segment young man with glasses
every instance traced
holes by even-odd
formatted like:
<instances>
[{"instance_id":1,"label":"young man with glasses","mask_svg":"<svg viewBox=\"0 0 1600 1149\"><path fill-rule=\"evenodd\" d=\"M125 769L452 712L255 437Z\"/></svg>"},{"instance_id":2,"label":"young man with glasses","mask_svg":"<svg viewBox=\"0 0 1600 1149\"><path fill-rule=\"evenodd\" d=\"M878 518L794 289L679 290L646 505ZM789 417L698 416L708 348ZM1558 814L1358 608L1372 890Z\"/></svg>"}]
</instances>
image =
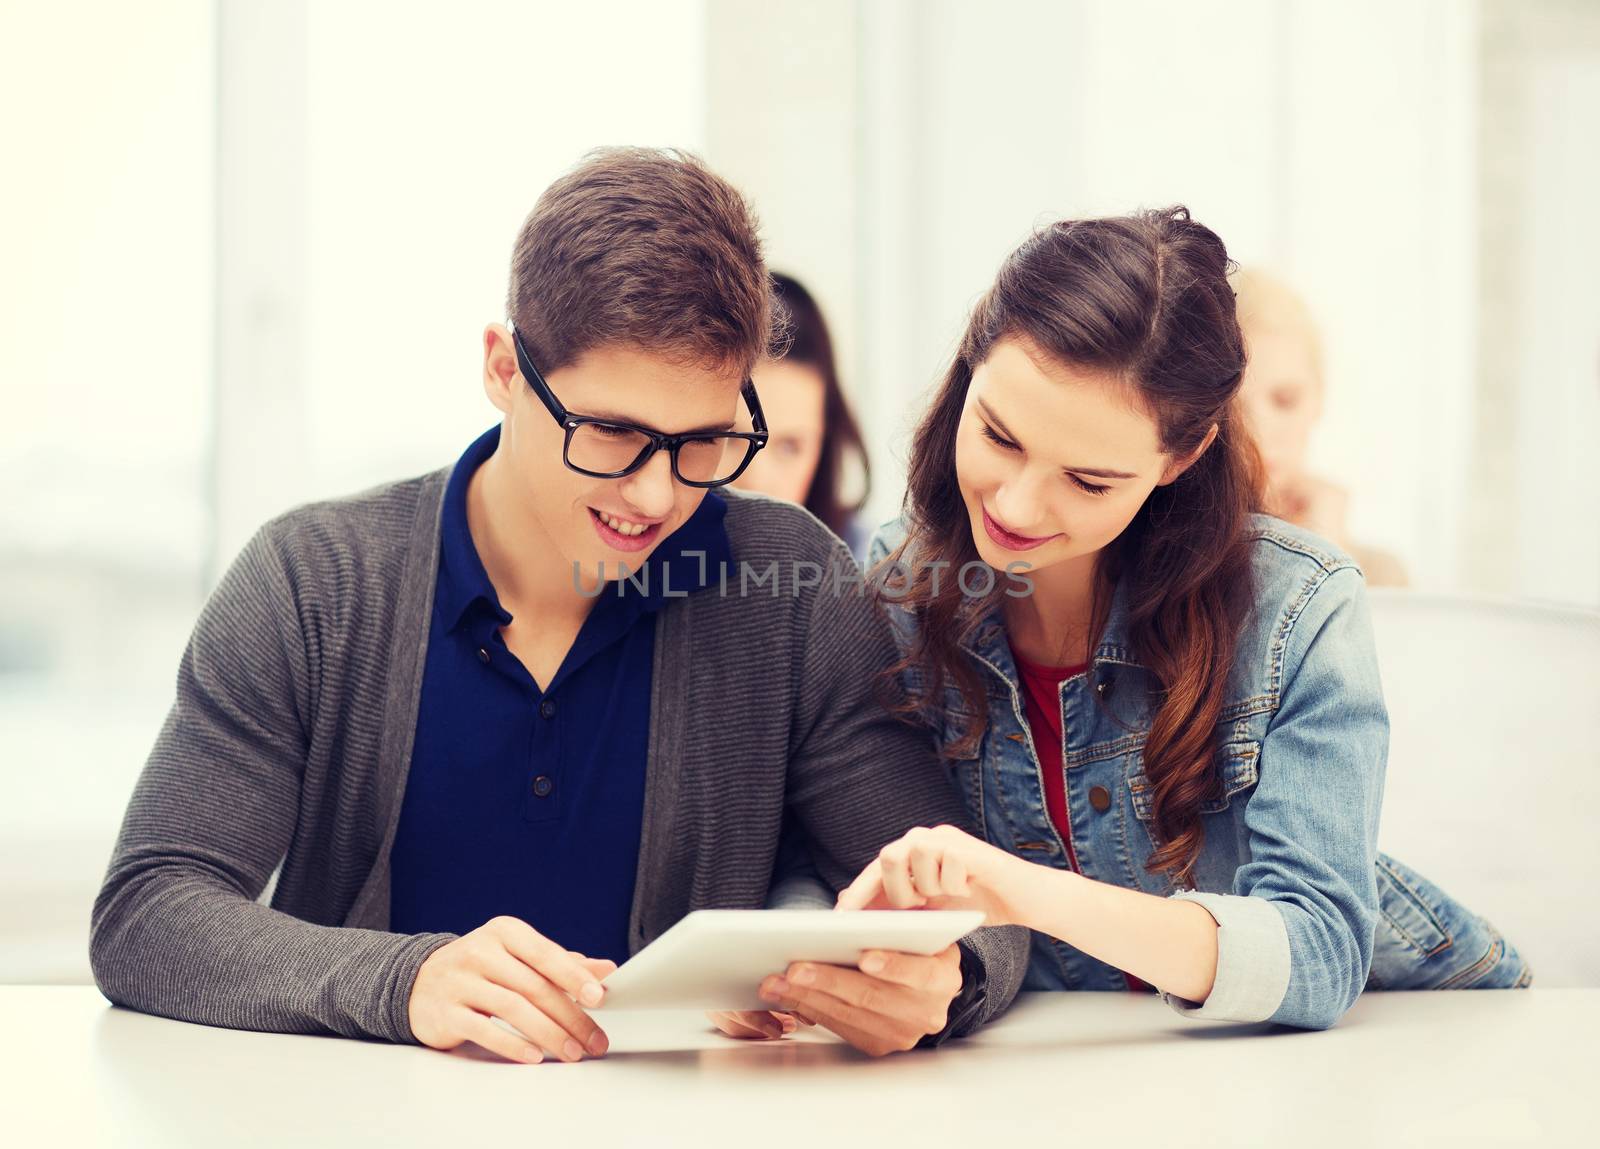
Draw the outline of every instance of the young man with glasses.
<instances>
[{"instance_id":1,"label":"young man with glasses","mask_svg":"<svg viewBox=\"0 0 1600 1149\"><path fill-rule=\"evenodd\" d=\"M284 514L251 540L204 609L180 668L177 700L134 793L93 918L91 958L99 986L115 1003L228 1027L374 1037L447 1049L469 1040L517 1061L602 1055L608 1042L584 1008L599 1003L603 975L694 908L763 906L783 825L804 831L823 879L840 889L886 844L914 826L965 820L926 739L887 715L877 691L895 652L887 628L857 584L820 574L854 569L843 545L798 507L721 490L765 443L765 424L748 371L771 339L772 299L753 218L739 194L690 156L634 149L600 151L548 188L523 227L514 254L506 325L490 324L483 336L483 387L502 419L446 471ZM1010 1003L1026 961L1025 932L983 929L936 958L869 954L860 968L794 971L808 1012L853 1044L875 1055L968 1032ZM278 868L270 907L256 900ZM754 429L733 429L742 404Z\"/></svg>"}]
</instances>

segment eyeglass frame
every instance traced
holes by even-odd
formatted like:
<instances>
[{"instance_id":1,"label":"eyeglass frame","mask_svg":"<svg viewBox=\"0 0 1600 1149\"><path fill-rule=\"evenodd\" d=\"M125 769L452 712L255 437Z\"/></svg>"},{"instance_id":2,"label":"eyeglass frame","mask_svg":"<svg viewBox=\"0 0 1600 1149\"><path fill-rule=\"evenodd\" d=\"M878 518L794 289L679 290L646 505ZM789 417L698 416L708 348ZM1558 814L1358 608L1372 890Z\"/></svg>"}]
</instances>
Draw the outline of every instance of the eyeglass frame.
<instances>
[{"instance_id":1,"label":"eyeglass frame","mask_svg":"<svg viewBox=\"0 0 1600 1149\"><path fill-rule=\"evenodd\" d=\"M565 433L562 455L564 465L577 473L596 478L609 479L621 478L639 471L661 450L668 450L673 478L682 485L702 489L713 489L729 484L742 475L759 451L768 445L769 432L753 381L747 376L740 389L751 414L753 431L705 431L676 435L668 435L646 426L613 419L574 415L562 404L534 364L515 326L510 325L518 367L531 389ZM614 472L598 472L577 466L570 461L570 445L575 432L585 425L596 425L639 433L650 441L628 468ZM684 443L712 438L737 438L750 443L743 460L731 475L710 481L695 481L684 478L679 467L678 451Z\"/></svg>"}]
</instances>

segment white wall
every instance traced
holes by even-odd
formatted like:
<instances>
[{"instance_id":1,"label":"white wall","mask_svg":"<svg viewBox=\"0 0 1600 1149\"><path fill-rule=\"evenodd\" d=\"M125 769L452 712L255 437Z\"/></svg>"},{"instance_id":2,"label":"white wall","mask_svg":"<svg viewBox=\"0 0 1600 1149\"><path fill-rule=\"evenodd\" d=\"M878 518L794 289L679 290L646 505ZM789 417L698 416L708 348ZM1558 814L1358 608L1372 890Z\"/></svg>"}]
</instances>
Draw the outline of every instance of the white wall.
<instances>
[{"instance_id":1,"label":"white wall","mask_svg":"<svg viewBox=\"0 0 1600 1149\"><path fill-rule=\"evenodd\" d=\"M1313 462L1352 489L1352 528L1361 539L1397 550L1420 583L1441 588L1474 586L1472 563L1460 548L1475 368L1477 4L1452 0L1164 3L1159 0L1016 0L979 6L948 0L812 8L793 2L762 5L764 25L746 13L745 34L835 46L817 81L844 93L839 60L854 62L857 109L852 163L816 164L814 148L792 149L790 135L757 129L786 122L798 97L789 85L712 89L710 140L737 139L741 154L730 164L765 210L780 261L797 226L790 207L855 186L856 204L853 315L832 307L853 354L845 379L868 423L878 478L870 511L878 519L894 514L901 493L907 429L948 361L969 308L1009 249L1043 219L1181 202L1221 234L1238 260L1273 265L1302 287L1322 321L1330 354L1330 399Z\"/></svg>"},{"instance_id":2,"label":"white wall","mask_svg":"<svg viewBox=\"0 0 1600 1149\"><path fill-rule=\"evenodd\" d=\"M6 175L0 186L0 467L0 547L87 557L116 554L120 561L170 572L194 561L203 535L204 492L200 477L206 459L212 344L211 150L214 130L210 5L194 0L139 10L131 6L6 3L0 26L0 103Z\"/></svg>"},{"instance_id":3,"label":"white wall","mask_svg":"<svg viewBox=\"0 0 1600 1149\"><path fill-rule=\"evenodd\" d=\"M1521 560L1501 579L1493 552L1507 536L1468 493L1484 447L1474 436L1479 302L1479 4L1473 0L1349 1L1010 0L1004 3L698 0L583 9L474 0L444 18L415 18L431 9L339 0L328 4L226 5L293 30L300 47L244 36L240 68L224 70L223 92L256 74L270 108L297 110L276 142L259 110L223 148L267 182L223 197L221 237L247 235L271 257L223 278L220 563L276 508L438 464L491 417L477 390L477 331L500 311L509 241L539 188L587 147L600 142L675 143L700 150L754 198L774 262L811 283L836 327L845 381L864 417L877 477L869 517L889 518L899 504L908 431L950 355L970 304L1027 229L1049 218L1182 202L1223 236L1238 260L1275 266L1303 289L1325 329L1331 388L1313 464L1352 490L1352 534L1398 553L1420 585L1438 589L1487 589L1600 603L1600 528L1581 522L1593 493L1573 464L1516 503ZM1562 221L1524 245L1530 287L1551 299L1519 335L1529 376L1571 375L1594 325L1569 279L1592 262L1568 223L1587 172L1577 92L1563 116L1539 117L1549 205L1533 218ZM1569 379L1546 422L1577 444L1600 427ZM1547 454L1533 411L1510 453ZM257 154L276 146L285 153L264 169Z\"/></svg>"},{"instance_id":4,"label":"white wall","mask_svg":"<svg viewBox=\"0 0 1600 1149\"><path fill-rule=\"evenodd\" d=\"M206 540L212 354L214 75L212 7L201 0L137 6L64 1L50 4L6 3L0 14L0 283L0 750L5 795L0 819L0 980L46 978L86 972L86 922L130 788L170 702L173 673L200 600Z\"/></svg>"},{"instance_id":5,"label":"white wall","mask_svg":"<svg viewBox=\"0 0 1600 1149\"><path fill-rule=\"evenodd\" d=\"M1417 586L1600 605L1600 479L1583 452L1600 434L1594 229L1587 225L1600 129L1594 14L1571 0L1522 5L1484 0L1201 0L1003 0L978 6L951 0L885 0L853 6L776 0L757 7L718 3L709 9L713 45L720 45L707 99L712 160L738 178L762 208L775 259L812 278L840 333L845 381L866 426L877 478L868 517L881 521L898 510L909 430L950 358L968 310L1009 248L1040 220L1181 202L1222 235L1237 260L1270 265L1304 291L1325 333L1330 392L1311 462L1348 489L1354 538L1398 553ZM1482 31L1529 42L1509 56L1522 71L1515 110L1485 106L1484 70L1504 66ZM1513 255L1490 270L1515 282L1479 291L1490 244ZM1492 215L1480 219L1486 172L1519 190L1490 196ZM1505 154L1482 157L1483 138Z\"/></svg>"},{"instance_id":6,"label":"white wall","mask_svg":"<svg viewBox=\"0 0 1600 1149\"><path fill-rule=\"evenodd\" d=\"M584 6L465 0L449 5L379 3L375 0L296 0L257 7L249 0L224 7L280 29L272 38L242 34L233 45L237 66L223 80L259 85L256 100L300 110L284 164L259 162L286 143L254 121L241 121L240 158L260 184L223 199L224 234L268 239L274 258L238 265L223 287L254 321L223 345L225 394L260 385L285 392L264 452L255 410L221 430L242 449L221 456L243 495L222 505L216 559L226 563L263 518L302 500L342 493L447 464L497 417L481 390L481 331L488 322L502 321L511 249L522 221L543 187L595 145L628 143L704 149L706 20L701 0L633 1ZM284 378L262 379L255 366L263 352L282 360Z\"/></svg>"},{"instance_id":7,"label":"white wall","mask_svg":"<svg viewBox=\"0 0 1600 1149\"><path fill-rule=\"evenodd\" d=\"M860 329L852 320L866 295L856 269L862 227L854 172L858 142L860 95L854 29L856 0L814 0L801 6L754 4L741 0L709 0L706 7L704 155L717 171L753 196L771 266L798 276L822 300L842 362L853 362L861 352Z\"/></svg>"},{"instance_id":8,"label":"white wall","mask_svg":"<svg viewBox=\"0 0 1600 1149\"><path fill-rule=\"evenodd\" d=\"M1459 551L1470 446L1469 425L1476 382L1477 173L1474 129L1476 118L1476 5L1445 0L1394 4L1363 0L1334 6L1299 2L1293 7L1286 67L1291 124L1282 206L1288 215L1282 266L1303 289L1324 330L1331 390L1313 461L1350 488L1352 534L1398 552L1418 584L1437 589L1475 586L1471 557Z\"/></svg>"},{"instance_id":9,"label":"white wall","mask_svg":"<svg viewBox=\"0 0 1600 1149\"><path fill-rule=\"evenodd\" d=\"M1531 199L1524 221L1525 244L1515 275L1523 337L1514 383L1517 402L1515 452L1516 516L1501 535L1515 551L1517 588L1528 596L1600 604L1600 468L1596 464L1600 411L1600 232L1591 223L1600 191L1600 60L1580 58L1555 62L1535 78L1530 91L1527 189Z\"/></svg>"}]
</instances>

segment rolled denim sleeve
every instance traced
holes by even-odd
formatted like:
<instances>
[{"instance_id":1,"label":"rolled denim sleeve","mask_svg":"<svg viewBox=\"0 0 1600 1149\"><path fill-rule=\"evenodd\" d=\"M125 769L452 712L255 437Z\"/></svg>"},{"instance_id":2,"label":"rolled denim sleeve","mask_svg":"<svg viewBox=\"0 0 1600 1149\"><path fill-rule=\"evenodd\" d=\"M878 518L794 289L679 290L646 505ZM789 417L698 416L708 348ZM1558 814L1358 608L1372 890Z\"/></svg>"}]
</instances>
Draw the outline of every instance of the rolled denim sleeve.
<instances>
[{"instance_id":1,"label":"rolled denim sleeve","mask_svg":"<svg viewBox=\"0 0 1600 1149\"><path fill-rule=\"evenodd\" d=\"M1389 730L1362 577L1354 566L1339 566L1308 584L1280 622L1272 646L1272 677L1280 697L1261 745L1258 782L1243 814L1250 845L1250 860L1237 870L1230 893L1183 891L1173 896L1202 904L1218 923L1218 965L1213 991L1201 1005L1165 995L1177 1012L1199 1019L1274 1022L1313 1030L1331 1027L1361 994L1371 965L1378 908L1375 872L1376 845Z\"/></svg>"},{"instance_id":2,"label":"rolled denim sleeve","mask_svg":"<svg viewBox=\"0 0 1600 1149\"><path fill-rule=\"evenodd\" d=\"M1266 898L1184 890L1173 897L1195 902L1205 908L1218 924L1218 956L1216 976L1211 993L1201 1005L1167 992L1162 998L1180 1013L1199 1020L1260 1021L1268 1019L1279 1009L1287 990L1292 964L1290 941L1285 918Z\"/></svg>"}]
</instances>

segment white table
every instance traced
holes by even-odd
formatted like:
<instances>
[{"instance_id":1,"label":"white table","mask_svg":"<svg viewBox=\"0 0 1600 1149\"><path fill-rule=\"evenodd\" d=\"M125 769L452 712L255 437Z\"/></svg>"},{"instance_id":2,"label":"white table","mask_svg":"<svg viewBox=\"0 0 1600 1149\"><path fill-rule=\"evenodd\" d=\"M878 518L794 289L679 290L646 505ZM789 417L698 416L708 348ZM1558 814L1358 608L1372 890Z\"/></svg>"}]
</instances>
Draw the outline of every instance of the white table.
<instances>
[{"instance_id":1,"label":"white table","mask_svg":"<svg viewBox=\"0 0 1600 1149\"><path fill-rule=\"evenodd\" d=\"M340 1039L251 1033L204 1027L114 1009L91 987L0 986L5 1045L0 1061L1 1130L12 1145L432 1145L510 1147L706 1144L841 1146L972 1145L980 1149L1154 1145L1368 1145L1597 1144L1592 1103L1600 1061L1600 989L1367 995L1334 1030L1318 1033L1186 1021L1153 998L1105 994L1026 995L998 1024L946 1049L871 1061L824 1034L808 1033L774 1044L739 1044L708 1031L698 1015L599 1013L612 1038L613 1053L598 1062L525 1066L477 1055Z\"/></svg>"}]
</instances>

